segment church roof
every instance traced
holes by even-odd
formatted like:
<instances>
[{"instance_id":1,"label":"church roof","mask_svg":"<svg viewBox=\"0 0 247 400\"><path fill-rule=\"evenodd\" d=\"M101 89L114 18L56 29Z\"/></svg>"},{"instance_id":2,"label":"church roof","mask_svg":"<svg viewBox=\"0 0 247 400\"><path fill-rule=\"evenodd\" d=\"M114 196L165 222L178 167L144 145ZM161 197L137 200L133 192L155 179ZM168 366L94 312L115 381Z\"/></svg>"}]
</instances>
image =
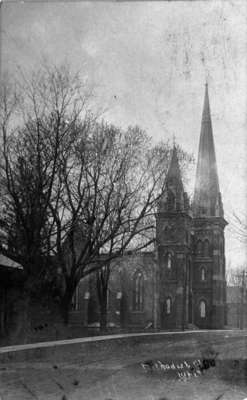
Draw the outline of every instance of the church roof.
<instances>
[{"instance_id":1,"label":"church roof","mask_svg":"<svg viewBox=\"0 0 247 400\"><path fill-rule=\"evenodd\" d=\"M196 174L196 178L194 196L193 207L194 215L199 216L203 215L214 216L223 212L222 208L219 185L215 151L212 125L210 108L208 90L208 86L206 83L205 90L204 103L202 116L199 149ZM218 208L219 212L216 211Z\"/></svg>"}]
</instances>

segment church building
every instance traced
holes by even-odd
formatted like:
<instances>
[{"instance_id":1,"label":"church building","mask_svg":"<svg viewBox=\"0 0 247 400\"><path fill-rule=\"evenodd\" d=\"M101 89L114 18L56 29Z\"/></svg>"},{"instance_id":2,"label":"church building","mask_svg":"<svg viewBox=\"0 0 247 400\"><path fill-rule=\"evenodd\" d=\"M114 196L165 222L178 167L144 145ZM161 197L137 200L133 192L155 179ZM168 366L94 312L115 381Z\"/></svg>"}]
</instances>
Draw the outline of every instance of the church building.
<instances>
[{"instance_id":1,"label":"church building","mask_svg":"<svg viewBox=\"0 0 247 400\"><path fill-rule=\"evenodd\" d=\"M156 243L154 252L142 252L138 254L129 253L115 261L110 278L108 294L108 322L109 326L131 329L142 329L150 327L157 329L183 329L195 326L199 328L220 329L226 325L226 297L224 229L227 224L225 218L219 185L208 91L206 84L202 116L200 137L193 202L190 204L187 194L184 189L175 145L165 183L165 189L157 206L156 221ZM86 280L81 281L74 299L74 316L80 319L85 326L96 326L99 322L99 307L97 300L95 277L90 277Z\"/></svg>"}]
</instances>

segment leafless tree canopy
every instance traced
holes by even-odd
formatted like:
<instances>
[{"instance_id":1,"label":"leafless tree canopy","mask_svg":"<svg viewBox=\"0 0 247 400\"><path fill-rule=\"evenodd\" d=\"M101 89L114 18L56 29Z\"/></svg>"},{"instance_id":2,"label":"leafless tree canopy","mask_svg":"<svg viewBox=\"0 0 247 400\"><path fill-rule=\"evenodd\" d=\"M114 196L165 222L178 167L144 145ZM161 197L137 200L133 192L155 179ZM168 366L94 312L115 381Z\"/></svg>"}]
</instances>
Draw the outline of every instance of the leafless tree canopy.
<instances>
[{"instance_id":1,"label":"leafless tree canopy","mask_svg":"<svg viewBox=\"0 0 247 400\"><path fill-rule=\"evenodd\" d=\"M246 243L247 239L247 216L243 213L236 214L234 211L233 213L230 217L230 227L231 231L237 239L241 242Z\"/></svg>"},{"instance_id":2,"label":"leafless tree canopy","mask_svg":"<svg viewBox=\"0 0 247 400\"><path fill-rule=\"evenodd\" d=\"M246 268L244 265L233 269L232 267L231 269L231 265L229 265L226 271L226 280L228 285L230 286L234 286L241 287L244 283L245 285L246 275Z\"/></svg>"},{"instance_id":3,"label":"leafless tree canopy","mask_svg":"<svg viewBox=\"0 0 247 400\"><path fill-rule=\"evenodd\" d=\"M55 283L63 309L68 310L75 288L81 278L99 269L112 259L120 255L127 249L141 250L154 242L155 214L155 207L164 183L170 152L168 144L153 145L150 138L138 127L130 127L124 130L109 124L98 117L90 108L92 92L80 76L72 74L66 67L52 69L46 68L27 79L23 75L13 87L6 85L1 94L1 192L3 203L1 214L2 252L22 264L25 272L25 286L27 290L36 292L42 281L48 287L48 282ZM181 149L179 153L184 165L191 160Z\"/></svg>"}]
</instances>

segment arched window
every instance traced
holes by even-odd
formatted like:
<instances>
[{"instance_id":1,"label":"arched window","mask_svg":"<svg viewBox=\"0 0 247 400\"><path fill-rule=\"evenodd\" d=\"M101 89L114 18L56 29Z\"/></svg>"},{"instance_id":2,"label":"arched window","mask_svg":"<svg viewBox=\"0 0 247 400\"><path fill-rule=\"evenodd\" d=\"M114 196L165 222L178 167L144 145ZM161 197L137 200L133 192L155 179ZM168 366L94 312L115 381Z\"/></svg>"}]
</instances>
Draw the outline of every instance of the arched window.
<instances>
[{"instance_id":1,"label":"arched window","mask_svg":"<svg viewBox=\"0 0 247 400\"><path fill-rule=\"evenodd\" d=\"M166 300L165 304L166 308L166 314L169 314L167 315L171 314L171 302L172 304L171 299L169 296Z\"/></svg>"},{"instance_id":2,"label":"arched window","mask_svg":"<svg viewBox=\"0 0 247 400\"><path fill-rule=\"evenodd\" d=\"M167 269L170 270L171 270L172 264L172 254L171 253L167 253Z\"/></svg>"},{"instance_id":3,"label":"arched window","mask_svg":"<svg viewBox=\"0 0 247 400\"><path fill-rule=\"evenodd\" d=\"M206 272L205 267L202 267L201 270L201 281L205 281L206 279Z\"/></svg>"},{"instance_id":4,"label":"arched window","mask_svg":"<svg viewBox=\"0 0 247 400\"><path fill-rule=\"evenodd\" d=\"M204 242L204 248L203 251L204 249L203 253L204 251L204 256L207 257L209 256L209 241L206 239Z\"/></svg>"},{"instance_id":5,"label":"arched window","mask_svg":"<svg viewBox=\"0 0 247 400\"><path fill-rule=\"evenodd\" d=\"M143 274L139 271L138 271L134 274L133 283L133 310L136 311L143 311L144 289L144 283Z\"/></svg>"},{"instance_id":6,"label":"arched window","mask_svg":"<svg viewBox=\"0 0 247 400\"><path fill-rule=\"evenodd\" d=\"M207 317L206 316L206 302L203 300L201 300L199 304L200 317L203 318Z\"/></svg>"},{"instance_id":7,"label":"arched window","mask_svg":"<svg viewBox=\"0 0 247 400\"><path fill-rule=\"evenodd\" d=\"M196 246L196 253L199 255L203 254L202 253L202 244L201 240L198 240Z\"/></svg>"}]
</instances>

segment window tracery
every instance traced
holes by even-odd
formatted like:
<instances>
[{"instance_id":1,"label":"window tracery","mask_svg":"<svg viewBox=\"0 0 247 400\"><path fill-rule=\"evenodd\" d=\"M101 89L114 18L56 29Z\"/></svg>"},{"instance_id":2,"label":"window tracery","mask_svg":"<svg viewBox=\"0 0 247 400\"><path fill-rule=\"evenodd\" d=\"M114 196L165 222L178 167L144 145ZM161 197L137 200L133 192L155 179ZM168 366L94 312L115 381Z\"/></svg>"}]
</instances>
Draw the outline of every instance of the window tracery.
<instances>
[{"instance_id":1,"label":"window tracery","mask_svg":"<svg viewBox=\"0 0 247 400\"><path fill-rule=\"evenodd\" d=\"M206 302L203 300L201 300L199 304L200 317L203 318L207 317L206 316Z\"/></svg>"}]
</instances>

